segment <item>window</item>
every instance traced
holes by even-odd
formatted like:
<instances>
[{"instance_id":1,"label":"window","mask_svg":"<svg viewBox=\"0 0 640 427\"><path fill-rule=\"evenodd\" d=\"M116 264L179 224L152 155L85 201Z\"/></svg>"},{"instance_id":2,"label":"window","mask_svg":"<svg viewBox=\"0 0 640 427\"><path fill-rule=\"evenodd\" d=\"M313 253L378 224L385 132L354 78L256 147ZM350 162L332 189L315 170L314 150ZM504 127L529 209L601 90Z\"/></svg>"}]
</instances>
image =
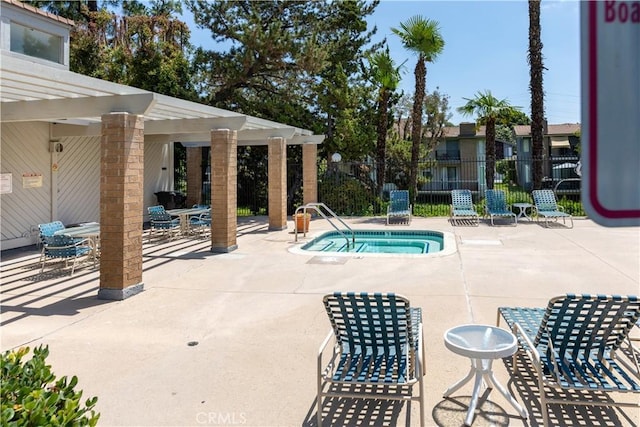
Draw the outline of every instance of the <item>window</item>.
<instances>
[{"instance_id":1,"label":"window","mask_svg":"<svg viewBox=\"0 0 640 427\"><path fill-rule=\"evenodd\" d=\"M10 43L10 50L14 52L23 54L59 63L63 63L63 37L54 35L20 25L15 22L11 22Z\"/></svg>"},{"instance_id":2,"label":"window","mask_svg":"<svg viewBox=\"0 0 640 427\"><path fill-rule=\"evenodd\" d=\"M444 171L446 175L444 176L444 180L449 182L453 182L458 180L457 173L457 168L455 167L447 167Z\"/></svg>"}]
</instances>

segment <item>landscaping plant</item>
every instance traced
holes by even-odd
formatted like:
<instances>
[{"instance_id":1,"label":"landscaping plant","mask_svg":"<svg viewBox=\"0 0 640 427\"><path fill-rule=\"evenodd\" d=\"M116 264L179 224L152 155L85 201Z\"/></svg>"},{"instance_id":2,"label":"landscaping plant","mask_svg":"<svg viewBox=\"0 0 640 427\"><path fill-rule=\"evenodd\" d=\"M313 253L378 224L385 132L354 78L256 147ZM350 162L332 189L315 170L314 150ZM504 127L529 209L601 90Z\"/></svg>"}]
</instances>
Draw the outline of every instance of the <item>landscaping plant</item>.
<instances>
[{"instance_id":1,"label":"landscaping plant","mask_svg":"<svg viewBox=\"0 0 640 427\"><path fill-rule=\"evenodd\" d=\"M96 396L85 401L83 406L81 402L82 392L74 389L78 381L75 375L69 381L65 375L58 380L45 360L49 353L48 346L34 348L32 359L28 360L23 359L29 352L29 347L23 347L19 349L5 352L0 358L0 403L0 426L96 426L100 415L93 410L97 400Z\"/></svg>"}]
</instances>

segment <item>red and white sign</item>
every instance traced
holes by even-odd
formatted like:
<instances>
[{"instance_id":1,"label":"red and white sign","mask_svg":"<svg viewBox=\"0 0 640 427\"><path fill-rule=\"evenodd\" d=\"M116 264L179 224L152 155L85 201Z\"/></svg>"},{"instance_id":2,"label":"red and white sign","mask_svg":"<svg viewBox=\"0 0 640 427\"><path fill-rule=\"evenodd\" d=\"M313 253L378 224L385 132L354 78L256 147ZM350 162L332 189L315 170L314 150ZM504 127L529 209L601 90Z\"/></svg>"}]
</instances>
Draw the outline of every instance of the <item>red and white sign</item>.
<instances>
[{"instance_id":1,"label":"red and white sign","mask_svg":"<svg viewBox=\"0 0 640 427\"><path fill-rule=\"evenodd\" d=\"M582 80L582 201L588 216L598 223L607 226L619 226L640 225L640 1L620 1L609 0L581 2Z\"/></svg>"}]
</instances>

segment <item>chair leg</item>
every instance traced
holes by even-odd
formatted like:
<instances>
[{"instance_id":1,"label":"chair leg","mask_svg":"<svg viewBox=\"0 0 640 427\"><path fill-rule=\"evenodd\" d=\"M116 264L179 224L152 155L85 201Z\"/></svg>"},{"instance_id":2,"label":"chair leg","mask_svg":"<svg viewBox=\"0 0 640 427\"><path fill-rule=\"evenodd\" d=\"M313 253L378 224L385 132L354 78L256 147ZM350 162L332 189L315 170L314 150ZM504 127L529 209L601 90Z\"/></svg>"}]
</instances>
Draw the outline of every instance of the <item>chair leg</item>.
<instances>
[{"instance_id":1,"label":"chair leg","mask_svg":"<svg viewBox=\"0 0 640 427\"><path fill-rule=\"evenodd\" d=\"M74 256L73 261L71 272L71 277L73 277L74 272L76 264L77 256L78 255Z\"/></svg>"},{"instance_id":2,"label":"chair leg","mask_svg":"<svg viewBox=\"0 0 640 427\"><path fill-rule=\"evenodd\" d=\"M318 377L317 403L317 426L320 427L322 426L322 379Z\"/></svg>"}]
</instances>

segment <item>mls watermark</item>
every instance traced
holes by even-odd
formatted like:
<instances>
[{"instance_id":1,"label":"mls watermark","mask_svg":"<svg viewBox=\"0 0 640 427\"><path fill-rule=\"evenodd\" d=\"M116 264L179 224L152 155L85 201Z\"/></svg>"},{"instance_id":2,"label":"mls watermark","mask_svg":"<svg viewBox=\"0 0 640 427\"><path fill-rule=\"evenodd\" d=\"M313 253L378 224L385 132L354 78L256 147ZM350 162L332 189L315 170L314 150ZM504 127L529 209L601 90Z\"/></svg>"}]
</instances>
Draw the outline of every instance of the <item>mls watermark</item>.
<instances>
[{"instance_id":1,"label":"mls watermark","mask_svg":"<svg viewBox=\"0 0 640 427\"><path fill-rule=\"evenodd\" d=\"M217 412L214 411L210 412L198 412L196 415L196 423L203 425L218 425L222 426L245 425L247 421L246 413L242 412Z\"/></svg>"}]
</instances>

